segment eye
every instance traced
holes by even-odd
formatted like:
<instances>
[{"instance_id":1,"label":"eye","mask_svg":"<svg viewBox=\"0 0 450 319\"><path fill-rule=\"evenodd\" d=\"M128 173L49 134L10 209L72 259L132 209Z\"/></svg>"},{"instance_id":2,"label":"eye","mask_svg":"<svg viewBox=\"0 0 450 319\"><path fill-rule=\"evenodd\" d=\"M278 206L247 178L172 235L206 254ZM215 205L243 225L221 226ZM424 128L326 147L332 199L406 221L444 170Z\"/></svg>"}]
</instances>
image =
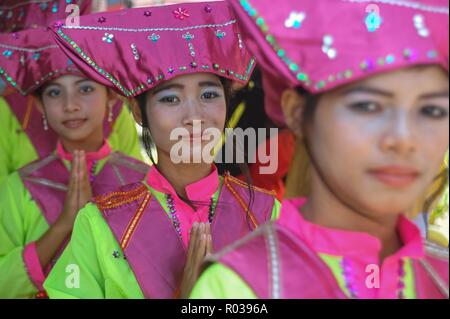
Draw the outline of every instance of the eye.
<instances>
[{"instance_id":1,"label":"eye","mask_svg":"<svg viewBox=\"0 0 450 319\"><path fill-rule=\"evenodd\" d=\"M428 105L421 108L420 111L421 114L434 119L439 119L448 117L448 111L445 109L441 107L432 105Z\"/></svg>"},{"instance_id":2,"label":"eye","mask_svg":"<svg viewBox=\"0 0 450 319\"><path fill-rule=\"evenodd\" d=\"M44 95L49 97L53 98L57 97L61 95L61 90L57 88L49 88L46 90L45 91Z\"/></svg>"},{"instance_id":3,"label":"eye","mask_svg":"<svg viewBox=\"0 0 450 319\"><path fill-rule=\"evenodd\" d=\"M210 92L206 92L202 94L201 98L207 100L215 99L221 96L219 93L212 91Z\"/></svg>"},{"instance_id":4,"label":"eye","mask_svg":"<svg viewBox=\"0 0 450 319\"><path fill-rule=\"evenodd\" d=\"M96 89L93 86L89 85L84 85L80 87L80 92L84 94L87 94L92 92Z\"/></svg>"},{"instance_id":5,"label":"eye","mask_svg":"<svg viewBox=\"0 0 450 319\"><path fill-rule=\"evenodd\" d=\"M382 107L381 106L381 105L375 102L369 101L365 101L356 103L350 105L350 108L355 111L361 113L375 113L380 111Z\"/></svg>"},{"instance_id":6,"label":"eye","mask_svg":"<svg viewBox=\"0 0 450 319\"><path fill-rule=\"evenodd\" d=\"M180 102L180 99L178 97L174 96L168 96L161 98L159 101L159 102L167 104L175 104Z\"/></svg>"}]
</instances>

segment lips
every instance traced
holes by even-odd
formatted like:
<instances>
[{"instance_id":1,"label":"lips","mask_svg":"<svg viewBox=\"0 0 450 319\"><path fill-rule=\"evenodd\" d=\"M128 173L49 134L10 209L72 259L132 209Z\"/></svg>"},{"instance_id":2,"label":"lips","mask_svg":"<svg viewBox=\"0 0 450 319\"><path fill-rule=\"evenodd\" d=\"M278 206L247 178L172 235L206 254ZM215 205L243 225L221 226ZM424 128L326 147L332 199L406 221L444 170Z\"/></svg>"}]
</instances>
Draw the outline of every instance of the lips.
<instances>
[{"instance_id":1,"label":"lips","mask_svg":"<svg viewBox=\"0 0 450 319\"><path fill-rule=\"evenodd\" d=\"M391 187L396 188L404 188L409 186L416 181L420 174L416 169L407 167L399 166L388 166L375 169L369 171L369 173L379 181Z\"/></svg>"},{"instance_id":2,"label":"lips","mask_svg":"<svg viewBox=\"0 0 450 319\"><path fill-rule=\"evenodd\" d=\"M63 122L63 125L67 128L71 129L75 129L79 128L83 125L84 125L87 120L88 119L75 119L71 120L68 120Z\"/></svg>"}]
</instances>

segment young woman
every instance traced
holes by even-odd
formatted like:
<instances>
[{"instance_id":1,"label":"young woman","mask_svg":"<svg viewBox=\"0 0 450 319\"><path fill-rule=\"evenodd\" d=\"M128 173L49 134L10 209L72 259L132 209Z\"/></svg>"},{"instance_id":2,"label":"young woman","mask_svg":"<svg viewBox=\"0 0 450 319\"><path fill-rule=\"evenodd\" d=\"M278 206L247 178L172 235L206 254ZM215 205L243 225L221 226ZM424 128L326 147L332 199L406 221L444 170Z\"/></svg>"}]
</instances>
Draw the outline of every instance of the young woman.
<instances>
[{"instance_id":1,"label":"young woman","mask_svg":"<svg viewBox=\"0 0 450 319\"><path fill-rule=\"evenodd\" d=\"M204 139L208 131L223 132L226 120L229 89L232 81L247 83L255 62L246 50L234 18L224 2L187 4L126 10L119 13L87 16L81 19L81 28L62 26L54 30L58 41L71 58L95 79L112 87L125 96L136 96L137 104L134 109L135 118L144 128L144 137L149 152L155 147L158 158L148 175L145 183L132 184L111 193L96 198L80 212L68 247L45 283L50 298L162 298L187 297L197 277L200 265L205 256L222 248L252 231L259 225L277 217L279 206L274 193L252 187L228 175L221 177L211 159L200 155L210 155L218 140ZM76 264L80 267L79 289L66 288L66 266ZM172 155L181 146L190 149L184 155L188 161L180 162ZM181 140L171 137L176 129L183 129L186 133ZM119 65L110 61L123 61Z\"/></svg>"},{"instance_id":2,"label":"young woman","mask_svg":"<svg viewBox=\"0 0 450 319\"><path fill-rule=\"evenodd\" d=\"M24 298L43 295L42 285L46 276L65 246L78 211L94 196L110 191L122 185L143 180L148 170L147 165L120 153L113 152L104 134L104 123L107 119L110 109L116 102L117 96L105 87L87 78L72 65L67 67L68 59L59 48L50 46L53 40L47 28L18 32L19 37L14 46L19 52L14 52L7 64L2 67L1 75L14 87L21 90L27 88L33 92L45 126L54 130L58 137L58 143L53 153L40 160L34 162L7 177L0 189L0 298ZM37 51L42 55L42 59L34 59L33 55ZM23 55L24 64L19 60Z\"/></svg>"},{"instance_id":3,"label":"young woman","mask_svg":"<svg viewBox=\"0 0 450 319\"><path fill-rule=\"evenodd\" d=\"M57 143L57 134L50 128L45 130L42 121L42 115L37 109L34 97L25 87L20 94L13 86L5 87L7 83L0 79L0 183L11 173L28 164L40 158L44 158L53 152ZM12 60L21 59L26 51L20 50L15 50L19 35L16 31L40 27L46 27L56 19L64 19L70 14L65 11L67 5L79 5L79 15L86 14L91 11L91 0L74 0L70 1L62 0L40 3L33 1L2 1L0 8L0 29L2 33L0 37L0 69L6 67ZM108 114L108 121L104 121L104 133L112 149L142 160L137 132L133 127L134 123L128 108L118 99ZM35 52L32 57L40 61L44 58L40 52ZM31 39L33 43L37 39Z\"/></svg>"},{"instance_id":4,"label":"young woman","mask_svg":"<svg viewBox=\"0 0 450 319\"><path fill-rule=\"evenodd\" d=\"M379 6L379 15L373 16L366 12L367 4L347 1L316 1L293 5L291 1L277 2L277 10L272 9L269 0L230 2L248 31L248 44L272 75L276 69L286 79L290 87L298 87L284 91L281 103L287 125L302 140L309 158L311 183L308 197L285 201L279 220L264 227L211 259L214 263L204 272L192 294L192 298L448 298L448 250L431 247L424 243L417 227L403 215L411 210L439 173L441 163L449 144L448 57L448 1L417 1L413 7L404 2L389 1Z\"/></svg>"}]
</instances>

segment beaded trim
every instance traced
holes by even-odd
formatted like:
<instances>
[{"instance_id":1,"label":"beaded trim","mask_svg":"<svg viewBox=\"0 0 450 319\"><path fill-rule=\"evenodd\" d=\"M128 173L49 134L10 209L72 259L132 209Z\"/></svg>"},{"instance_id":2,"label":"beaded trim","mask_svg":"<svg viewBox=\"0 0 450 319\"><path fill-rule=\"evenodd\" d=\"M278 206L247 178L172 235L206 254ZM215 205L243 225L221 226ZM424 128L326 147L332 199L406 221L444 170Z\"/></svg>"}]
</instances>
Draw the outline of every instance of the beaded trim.
<instances>
[{"instance_id":1,"label":"beaded trim","mask_svg":"<svg viewBox=\"0 0 450 319\"><path fill-rule=\"evenodd\" d=\"M380 3L390 5L400 6L423 11L428 12L444 14L449 15L449 8L447 7L441 7L429 5L425 5L421 3L409 1L397 0L340 0L345 2L360 3Z\"/></svg>"},{"instance_id":2,"label":"beaded trim","mask_svg":"<svg viewBox=\"0 0 450 319\"><path fill-rule=\"evenodd\" d=\"M241 0L240 3L241 5L248 14L256 23L262 33L266 36L266 40L272 48L277 54L280 59L287 65L289 69L296 77L303 84L307 86L311 86L311 82L308 75L300 69L299 65L287 56L285 50L281 47L277 41L274 36L269 33L269 28L265 21L263 17L259 15L257 11L252 6L248 0Z\"/></svg>"},{"instance_id":3,"label":"beaded trim","mask_svg":"<svg viewBox=\"0 0 450 319\"><path fill-rule=\"evenodd\" d=\"M276 191L272 190L272 191L257 187L258 186L250 185L239 179L233 176L228 172L227 171L226 176L231 182L232 182L240 186L247 188L248 188L249 185L253 191L254 190L268 195L275 196L276 196Z\"/></svg>"},{"instance_id":4,"label":"beaded trim","mask_svg":"<svg viewBox=\"0 0 450 319\"><path fill-rule=\"evenodd\" d=\"M122 205L130 203L143 197L147 194L147 188L144 184L140 184L139 186L135 188L128 191L116 192L98 196L93 198L93 201L104 215L106 215L105 210L112 209L116 208Z\"/></svg>"},{"instance_id":5,"label":"beaded trim","mask_svg":"<svg viewBox=\"0 0 450 319\"><path fill-rule=\"evenodd\" d=\"M50 180L42 178L29 177L25 177L24 179L36 184L42 185L47 187L62 191L66 192L68 189L69 188L65 185L60 183L54 182Z\"/></svg>"},{"instance_id":6,"label":"beaded trim","mask_svg":"<svg viewBox=\"0 0 450 319\"><path fill-rule=\"evenodd\" d=\"M314 83L312 83L307 73L302 71L299 65L296 63L286 55L286 51L282 48L274 36L269 31L269 26L266 24L264 19L251 4L248 0L240 0L241 5L247 13L255 22L257 26L264 35L266 40L278 56L287 66L301 84L307 87L314 85L315 89L319 90L324 89L327 85L340 80L347 80L353 77L355 70L372 71L371 67L382 67L389 66L400 56L405 59L411 59L412 52L411 48L405 48L404 51L397 56L391 54L371 60L361 61L358 67L344 70L335 74L331 74L325 79L319 80ZM427 58L431 60L437 60L439 57L438 51L431 50L425 53ZM380 1L391 2L394 4L407 3L413 5L415 3L402 1L384 0L371 1L374 2L382 2ZM341 0L344 1L367 1L365 0ZM425 10L428 8L417 8ZM447 10L448 15L448 7Z\"/></svg>"},{"instance_id":7,"label":"beaded trim","mask_svg":"<svg viewBox=\"0 0 450 319\"><path fill-rule=\"evenodd\" d=\"M165 75L161 74L154 79L155 80L150 79L144 84L139 85L137 88L130 90L126 89L121 83L110 74L98 66L96 62L91 59L88 55L84 53L82 49L69 37L60 29L56 32L78 53L78 55L82 58L101 75L104 77L117 87L126 97L130 97L144 90L155 83L155 82L159 82L165 79ZM212 67L208 65L204 65L200 66L203 70L207 71L211 71L211 69L224 75L228 73L229 75L234 77L242 81L246 81L247 80L252 69L255 64L255 60L256 59L252 58L249 63L246 73L244 76L238 74L233 71L221 69L219 64L213 64ZM179 71L186 71L193 68L189 68L186 66L179 67ZM168 70L167 74L172 75L174 70Z\"/></svg>"},{"instance_id":8,"label":"beaded trim","mask_svg":"<svg viewBox=\"0 0 450 319\"><path fill-rule=\"evenodd\" d=\"M146 196L133 217L126 229L124 233L120 242L120 245L123 252L124 252L126 248L127 248L133 234L134 234L135 230L141 219L144 211L148 205L152 197L152 196L151 192L147 192Z\"/></svg>"},{"instance_id":9,"label":"beaded trim","mask_svg":"<svg viewBox=\"0 0 450 319\"><path fill-rule=\"evenodd\" d=\"M39 48L31 49L33 48L27 48L12 46L1 43L0 44L0 48L3 48L18 51L23 52L34 53L50 49L55 49L59 47L56 45L51 45Z\"/></svg>"},{"instance_id":10,"label":"beaded trim","mask_svg":"<svg viewBox=\"0 0 450 319\"><path fill-rule=\"evenodd\" d=\"M225 184L235 198L236 198L238 202L241 206L244 211L244 212L248 212L248 215L253 225L253 226L255 230L258 226L258 223L254 215L249 209L249 207L245 204L243 200L233 187L231 185L228 180L228 178L225 178L224 181Z\"/></svg>"},{"instance_id":11,"label":"beaded trim","mask_svg":"<svg viewBox=\"0 0 450 319\"><path fill-rule=\"evenodd\" d=\"M51 72L50 72L35 82L35 84L30 87L26 89L19 87L17 83L4 69L0 67L0 76L3 76L6 80L12 86L24 96L29 95L29 93L33 91L37 88L43 83L44 83L55 76L59 75L58 74L66 72L73 73L81 74L81 71L78 70L70 67L62 69L55 70Z\"/></svg>"},{"instance_id":12,"label":"beaded trim","mask_svg":"<svg viewBox=\"0 0 450 319\"><path fill-rule=\"evenodd\" d=\"M121 185L121 186L125 186L126 184L125 180L124 179L124 178L120 172L119 168L116 165L112 164L112 168Z\"/></svg>"},{"instance_id":13,"label":"beaded trim","mask_svg":"<svg viewBox=\"0 0 450 319\"><path fill-rule=\"evenodd\" d=\"M419 261L420 264L431 278L432 280L444 296L448 299L449 297L449 290L448 283L445 282L433 267L427 260L422 258Z\"/></svg>"},{"instance_id":14,"label":"beaded trim","mask_svg":"<svg viewBox=\"0 0 450 319\"><path fill-rule=\"evenodd\" d=\"M26 1L7 7L9 6L0 6L0 10L9 10L14 9L18 7L30 4L34 4L47 3L52 2L52 0L28 0L30 1Z\"/></svg>"},{"instance_id":15,"label":"beaded trim","mask_svg":"<svg viewBox=\"0 0 450 319\"><path fill-rule=\"evenodd\" d=\"M169 31L184 31L200 29L207 28L211 28L226 27L230 25L235 24L238 20L232 20L222 24L210 24L193 26L189 27L179 28L136 28L138 29L132 28L106 27L90 26L67 26L65 25L61 27L64 29L72 29L87 30L110 31L134 32L146 32Z\"/></svg>"},{"instance_id":16,"label":"beaded trim","mask_svg":"<svg viewBox=\"0 0 450 319\"><path fill-rule=\"evenodd\" d=\"M281 270L279 262L280 258L278 247L277 235L272 226L268 226L266 229L266 242L268 250L268 254L270 261L269 270L270 268L271 288L271 299L281 299Z\"/></svg>"},{"instance_id":17,"label":"beaded trim","mask_svg":"<svg viewBox=\"0 0 450 319\"><path fill-rule=\"evenodd\" d=\"M58 158L55 154L52 154L37 162L28 165L18 170L20 177L25 178L37 170L47 165Z\"/></svg>"}]
</instances>

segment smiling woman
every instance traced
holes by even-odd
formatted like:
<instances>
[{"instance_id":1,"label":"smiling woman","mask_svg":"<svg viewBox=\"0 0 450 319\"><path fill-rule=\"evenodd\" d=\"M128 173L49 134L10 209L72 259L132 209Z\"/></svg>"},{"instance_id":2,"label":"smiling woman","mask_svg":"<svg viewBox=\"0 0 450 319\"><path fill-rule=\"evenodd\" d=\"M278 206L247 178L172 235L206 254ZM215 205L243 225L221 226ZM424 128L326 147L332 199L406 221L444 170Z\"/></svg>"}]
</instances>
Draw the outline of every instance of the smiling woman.
<instances>
[{"instance_id":1,"label":"smiling woman","mask_svg":"<svg viewBox=\"0 0 450 319\"><path fill-rule=\"evenodd\" d=\"M49 82L35 93L38 109L42 113L44 118L60 138L61 142L67 151L71 152L78 149L83 149L87 151L96 151L103 143L103 123L111 112L116 100L116 95L103 86L89 79L75 75L66 75ZM91 107L94 105L98 105L98 107Z\"/></svg>"},{"instance_id":2,"label":"smiling woman","mask_svg":"<svg viewBox=\"0 0 450 319\"><path fill-rule=\"evenodd\" d=\"M149 169L147 165L112 149L104 131L105 123L108 119L117 100L116 95L100 84L84 77L80 71L74 67L57 47L50 45L52 41L46 28L17 32L17 38L3 36L14 43L16 50L9 61L1 67L0 75L5 77L10 84L21 93L28 91L33 94L38 108L43 115L44 130L53 130L58 139L52 153L26 166L8 176L0 188L0 298L21 298L44 297L43 282L68 242L78 212L95 196L112 190L124 184L142 180ZM41 47L40 51L49 61L42 61L32 58L37 47ZM19 49L23 58L19 58ZM29 61L25 65L22 60ZM41 138L47 138L44 133Z\"/></svg>"},{"instance_id":3,"label":"smiling woman","mask_svg":"<svg viewBox=\"0 0 450 319\"><path fill-rule=\"evenodd\" d=\"M228 113L229 86L233 83L247 84L254 67L254 59L240 42L240 30L227 5L221 1L125 10L119 13L101 14L108 22L108 38L99 37L99 15L81 17L81 28L60 27L54 30L58 43L85 73L123 95L138 100L132 105L136 121L143 126L144 143L154 163L144 183L131 184L99 197L81 211L72 234L71 242L45 283L45 287L52 298L187 298L197 278L201 264L206 256L227 246L271 219L276 219L280 208L274 192L256 188L228 175L220 176L215 165L201 156L198 162L190 160L201 155L208 143L202 138L208 129L223 132ZM68 289L65 285L66 267L70 264L78 264L85 280L78 290ZM191 147L185 163L175 161L170 155L177 142ZM173 131L179 129L188 133L179 141L170 140ZM111 59L116 59L124 64L110 64ZM157 159L153 156L152 149L156 149Z\"/></svg>"}]
</instances>

